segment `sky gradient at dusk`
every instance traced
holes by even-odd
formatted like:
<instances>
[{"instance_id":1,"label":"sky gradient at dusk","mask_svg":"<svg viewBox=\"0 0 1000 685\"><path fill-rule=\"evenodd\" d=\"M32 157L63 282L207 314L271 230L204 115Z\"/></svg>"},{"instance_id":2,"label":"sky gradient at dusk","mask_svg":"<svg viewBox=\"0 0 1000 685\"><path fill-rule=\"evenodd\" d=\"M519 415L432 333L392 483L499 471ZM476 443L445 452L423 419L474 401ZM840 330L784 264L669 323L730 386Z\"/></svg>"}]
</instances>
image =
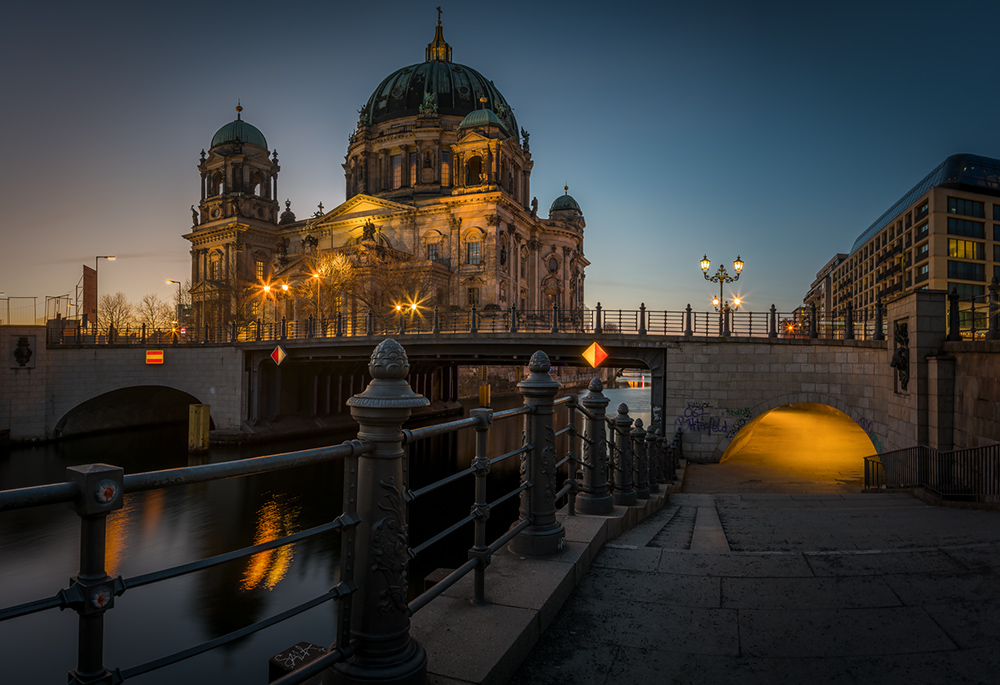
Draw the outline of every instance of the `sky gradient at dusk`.
<instances>
[{"instance_id":1,"label":"sky gradient at dusk","mask_svg":"<svg viewBox=\"0 0 1000 685\"><path fill-rule=\"evenodd\" d=\"M525 3L443 5L444 34L456 60L492 79L531 136L532 188L543 216L566 183L585 213L586 303L611 308L708 309L717 286L705 283L697 263L706 252L715 265L741 256L747 265L737 288L751 310L797 307L817 272L836 252L848 252L856 237L945 157L959 152L999 158L996 26L1000 26L1000 5L994 2L724 3ZM199 202L198 156L242 101L244 119L260 129L280 158L279 194L301 218L344 201L343 158L360 109L385 75L422 60L436 21L435 5L409 2L341 3L110 3L90 5L60 3L13 9L1 51L5 164L0 191L6 214L0 258L0 292L40 298L74 292L83 264L94 265L94 255L116 254L118 261L100 266L100 291L173 296L164 279L189 279L190 206Z\"/></svg>"}]
</instances>

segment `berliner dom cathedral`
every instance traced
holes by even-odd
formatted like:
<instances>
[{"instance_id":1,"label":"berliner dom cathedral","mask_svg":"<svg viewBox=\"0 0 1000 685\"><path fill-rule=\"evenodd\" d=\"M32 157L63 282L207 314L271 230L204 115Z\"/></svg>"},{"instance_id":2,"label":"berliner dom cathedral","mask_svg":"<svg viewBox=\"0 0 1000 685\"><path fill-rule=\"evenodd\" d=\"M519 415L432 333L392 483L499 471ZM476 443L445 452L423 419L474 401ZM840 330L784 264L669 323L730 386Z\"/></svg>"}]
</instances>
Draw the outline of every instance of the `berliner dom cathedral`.
<instances>
[{"instance_id":1,"label":"berliner dom cathedral","mask_svg":"<svg viewBox=\"0 0 1000 685\"><path fill-rule=\"evenodd\" d=\"M514 110L494 84L476 70L454 61L439 18L422 62L398 69L380 82L358 113L357 127L349 136L343 165L346 201L336 207L297 213L278 187L279 161L262 132L245 120L240 106L235 120L218 129L200 160L201 198L192 209L193 228L185 237L192 243L192 302L196 326L226 326L262 320L349 317L386 313L400 305L423 311L497 311L515 307L526 315L584 308L584 214L564 187L543 218L531 186L532 159L528 132L519 127Z\"/></svg>"}]
</instances>

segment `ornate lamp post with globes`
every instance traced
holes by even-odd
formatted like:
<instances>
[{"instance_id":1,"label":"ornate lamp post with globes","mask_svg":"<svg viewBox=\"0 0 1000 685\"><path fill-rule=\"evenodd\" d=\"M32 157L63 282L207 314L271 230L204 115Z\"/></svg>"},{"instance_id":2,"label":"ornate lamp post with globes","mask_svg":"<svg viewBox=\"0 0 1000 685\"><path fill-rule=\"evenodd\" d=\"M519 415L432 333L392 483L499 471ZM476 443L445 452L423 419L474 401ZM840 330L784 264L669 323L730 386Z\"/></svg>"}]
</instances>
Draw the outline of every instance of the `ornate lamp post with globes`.
<instances>
[{"instance_id":1,"label":"ornate lamp post with globes","mask_svg":"<svg viewBox=\"0 0 1000 685\"><path fill-rule=\"evenodd\" d=\"M729 333L724 324L727 320L729 311L737 309L741 303L739 298L734 298L733 306L731 307L729 302L724 300L724 284L739 280L744 264L739 254L733 264L735 277L730 276L724 265L720 264L716 273L712 277L708 275L711 263L706 254L701 261L700 264L705 280L720 283L720 293L718 298L713 298L713 304L716 310L720 312L720 333L724 335Z\"/></svg>"}]
</instances>

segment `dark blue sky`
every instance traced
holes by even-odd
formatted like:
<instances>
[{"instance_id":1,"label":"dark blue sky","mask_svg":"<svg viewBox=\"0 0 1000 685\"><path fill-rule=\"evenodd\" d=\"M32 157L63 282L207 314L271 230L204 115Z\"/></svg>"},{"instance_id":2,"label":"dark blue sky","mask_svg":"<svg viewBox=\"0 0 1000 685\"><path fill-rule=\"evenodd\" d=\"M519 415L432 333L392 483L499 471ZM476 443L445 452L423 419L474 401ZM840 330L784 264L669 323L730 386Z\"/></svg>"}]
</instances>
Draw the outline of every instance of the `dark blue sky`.
<instances>
[{"instance_id":1,"label":"dark blue sky","mask_svg":"<svg viewBox=\"0 0 1000 685\"><path fill-rule=\"evenodd\" d=\"M999 158L997 69L1000 4L993 2L759 2L649 3L513 2L444 5L443 25L455 59L493 80L531 135L532 187L543 213L566 182L586 215L587 305L681 310L688 302L703 311L716 288L704 282L697 264L704 252L717 264L741 256L747 265L737 289L754 310L797 307L819 268L837 252L848 252L857 235L949 154L964 152ZM390 71L422 60L436 20L435 3L61 3L14 8L0 52L2 93L4 246L0 253L0 290L17 297L72 293L82 265L98 254L118 254L118 262L101 265L101 292L125 291L134 300L152 291L167 299L173 290L163 280L189 278L190 205L198 203L198 156L241 98L245 119L260 128L280 157L279 193L301 217L344 201L343 156L360 107Z\"/></svg>"}]
</instances>

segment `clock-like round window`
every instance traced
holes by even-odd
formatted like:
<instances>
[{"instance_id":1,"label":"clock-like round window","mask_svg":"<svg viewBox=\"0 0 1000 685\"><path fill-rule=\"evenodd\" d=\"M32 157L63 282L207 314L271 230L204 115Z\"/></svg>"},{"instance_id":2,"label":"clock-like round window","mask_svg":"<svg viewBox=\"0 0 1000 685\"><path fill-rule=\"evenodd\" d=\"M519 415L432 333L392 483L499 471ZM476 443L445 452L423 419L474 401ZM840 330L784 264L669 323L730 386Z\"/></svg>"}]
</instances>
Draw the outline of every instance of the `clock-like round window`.
<instances>
[{"instance_id":1,"label":"clock-like round window","mask_svg":"<svg viewBox=\"0 0 1000 685\"><path fill-rule=\"evenodd\" d=\"M218 207L216 207L212 209L211 214L212 218L218 218L221 214L221 209Z\"/></svg>"}]
</instances>

